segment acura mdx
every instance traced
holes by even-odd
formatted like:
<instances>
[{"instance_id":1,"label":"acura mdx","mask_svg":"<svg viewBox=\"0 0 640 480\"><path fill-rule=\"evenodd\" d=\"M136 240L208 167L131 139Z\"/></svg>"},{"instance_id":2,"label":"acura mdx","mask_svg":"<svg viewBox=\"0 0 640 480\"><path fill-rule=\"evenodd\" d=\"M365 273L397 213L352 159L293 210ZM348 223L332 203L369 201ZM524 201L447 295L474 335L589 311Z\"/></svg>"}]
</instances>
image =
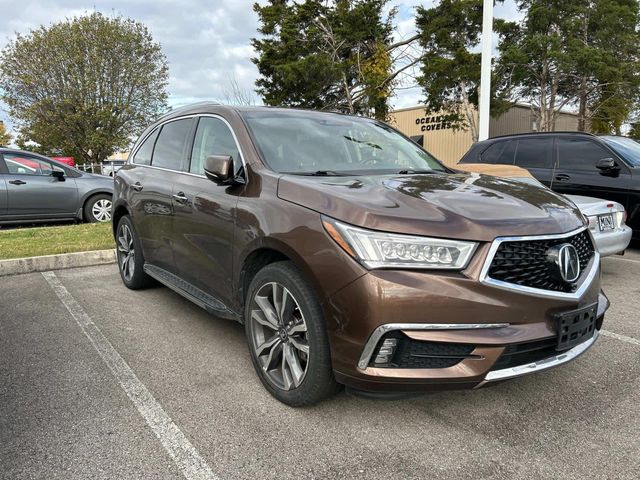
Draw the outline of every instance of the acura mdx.
<instances>
[{"instance_id":1,"label":"acura mdx","mask_svg":"<svg viewBox=\"0 0 640 480\"><path fill-rule=\"evenodd\" d=\"M580 355L596 341L609 302L600 289L600 259L585 219L571 202L547 189L507 179L450 170L409 139L381 121L332 113L261 107L229 107L206 102L173 111L146 129L134 146L127 164L116 173L113 215L119 270L125 286L137 290L155 279L217 316L243 322L252 362L265 388L280 401L296 406L314 403L334 393L341 383L355 390L378 394L445 388L474 388L563 364Z\"/></svg>"}]
</instances>

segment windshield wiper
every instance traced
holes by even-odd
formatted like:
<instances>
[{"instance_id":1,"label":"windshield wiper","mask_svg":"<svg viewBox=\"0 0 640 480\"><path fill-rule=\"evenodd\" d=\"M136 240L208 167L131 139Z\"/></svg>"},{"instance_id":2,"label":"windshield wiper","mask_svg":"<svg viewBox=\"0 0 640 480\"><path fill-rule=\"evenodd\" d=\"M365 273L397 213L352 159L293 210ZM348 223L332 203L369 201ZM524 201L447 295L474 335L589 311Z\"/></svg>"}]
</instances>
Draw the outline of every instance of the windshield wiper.
<instances>
[{"instance_id":1,"label":"windshield wiper","mask_svg":"<svg viewBox=\"0 0 640 480\"><path fill-rule=\"evenodd\" d=\"M343 174L335 171L329 170L316 170L318 171L310 172L301 171L299 172L281 172L283 173L295 175L310 176L344 176L347 174Z\"/></svg>"},{"instance_id":2,"label":"windshield wiper","mask_svg":"<svg viewBox=\"0 0 640 480\"><path fill-rule=\"evenodd\" d=\"M440 170L422 170L404 169L406 170L401 170L396 173L402 175L411 174L433 174L444 173L444 171Z\"/></svg>"}]
</instances>

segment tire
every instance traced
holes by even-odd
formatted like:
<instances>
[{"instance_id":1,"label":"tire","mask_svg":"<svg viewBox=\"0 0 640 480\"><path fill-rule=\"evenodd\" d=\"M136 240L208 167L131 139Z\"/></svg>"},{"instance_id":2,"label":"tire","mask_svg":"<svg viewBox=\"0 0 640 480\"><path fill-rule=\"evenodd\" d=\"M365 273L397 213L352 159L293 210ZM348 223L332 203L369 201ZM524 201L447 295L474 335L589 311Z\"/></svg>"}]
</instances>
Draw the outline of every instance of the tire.
<instances>
[{"instance_id":1,"label":"tire","mask_svg":"<svg viewBox=\"0 0 640 480\"><path fill-rule=\"evenodd\" d=\"M89 198L84 207L84 221L91 223L103 223L110 222L111 220L112 196L108 194L98 194Z\"/></svg>"},{"instance_id":2,"label":"tire","mask_svg":"<svg viewBox=\"0 0 640 480\"><path fill-rule=\"evenodd\" d=\"M249 287L245 303L245 331L253 365L264 387L278 400L288 405L296 407L314 404L337 392L338 386L333 375L329 345L322 309L314 292L306 280L291 262L277 262L266 266L256 274Z\"/></svg>"},{"instance_id":3,"label":"tire","mask_svg":"<svg viewBox=\"0 0 640 480\"><path fill-rule=\"evenodd\" d=\"M125 215L119 220L116 232L116 251L118 267L122 280L126 287L133 290L141 289L149 286L152 282L151 278L143 271L144 259L140 242L132 222L129 216Z\"/></svg>"}]
</instances>

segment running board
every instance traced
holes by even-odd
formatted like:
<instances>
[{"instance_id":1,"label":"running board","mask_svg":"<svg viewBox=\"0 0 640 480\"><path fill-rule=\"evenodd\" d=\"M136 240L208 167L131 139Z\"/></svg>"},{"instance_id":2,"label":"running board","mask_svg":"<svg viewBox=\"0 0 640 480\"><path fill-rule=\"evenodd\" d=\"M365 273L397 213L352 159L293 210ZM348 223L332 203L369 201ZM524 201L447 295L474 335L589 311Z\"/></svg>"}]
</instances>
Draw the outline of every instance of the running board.
<instances>
[{"instance_id":1,"label":"running board","mask_svg":"<svg viewBox=\"0 0 640 480\"><path fill-rule=\"evenodd\" d=\"M221 301L175 275L159 267L145 263L143 269L145 273L167 287L171 289L212 314L223 318L241 321L240 315L230 309Z\"/></svg>"}]
</instances>

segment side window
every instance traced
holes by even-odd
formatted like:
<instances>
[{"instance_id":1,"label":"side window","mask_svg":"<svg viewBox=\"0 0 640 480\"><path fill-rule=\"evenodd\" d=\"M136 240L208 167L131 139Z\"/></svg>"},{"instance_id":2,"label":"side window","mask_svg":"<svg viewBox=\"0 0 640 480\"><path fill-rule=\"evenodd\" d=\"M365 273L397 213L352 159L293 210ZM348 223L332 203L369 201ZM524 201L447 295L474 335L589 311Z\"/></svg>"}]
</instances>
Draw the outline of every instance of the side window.
<instances>
[{"instance_id":1,"label":"side window","mask_svg":"<svg viewBox=\"0 0 640 480\"><path fill-rule=\"evenodd\" d=\"M514 161L515 141L507 141L497 142L488 147L480 156L482 163L493 164L504 164L513 165Z\"/></svg>"},{"instance_id":2,"label":"side window","mask_svg":"<svg viewBox=\"0 0 640 480\"><path fill-rule=\"evenodd\" d=\"M175 170L181 170L183 163L185 146L192 126L192 119L188 118L167 123L163 125L157 139L153 153L151 165L155 166Z\"/></svg>"},{"instance_id":3,"label":"side window","mask_svg":"<svg viewBox=\"0 0 640 480\"><path fill-rule=\"evenodd\" d=\"M558 145L559 168L573 170L583 170L596 171L595 165L598 159L611 158L612 154L595 142L585 138L558 138Z\"/></svg>"},{"instance_id":4,"label":"side window","mask_svg":"<svg viewBox=\"0 0 640 480\"><path fill-rule=\"evenodd\" d=\"M132 162L139 165L150 165L155 142L158 136L159 129L157 129L151 133L138 149L133 157Z\"/></svg>"},{"instance_id":5,"label":"side window","mask_svg":"<svg viewBox=\"0 0 640 480\"><path fill-rule=\"evenodd\" d=\"M200 117L196 133L191 156L191 162L189 172L197 174L204 174L204 162L207 157L213 155L228 155L232 157L234 164L234 168L237 170L241 164L240 155L234 138L228 126L221 119L210 117Z\"/></svg>"},{"instance_id":6,"label":"side window","mask_svg":"<svg viewBox=\"0 0 640 480\"><path fill-rule=\"evenodd\" d=\"M553 138L549 137L544 138L528 138L518 140L518 143L515 158L515 164L520 167L525 168L541 168L552 169Z\"/></svg>"},{"instance_id":7,"label":"side window","mask_svg":"<svg viewBox=\"0 0 640 480\"><path fill-rule=\"evenodd\" d=\"M27 156L23 156L15 154L5 154L3 155L7 169L10 174L32 175L50 176L54 170L64 172L64 170L50 162L36 157Z\"/></svg>"}]
</instances>

